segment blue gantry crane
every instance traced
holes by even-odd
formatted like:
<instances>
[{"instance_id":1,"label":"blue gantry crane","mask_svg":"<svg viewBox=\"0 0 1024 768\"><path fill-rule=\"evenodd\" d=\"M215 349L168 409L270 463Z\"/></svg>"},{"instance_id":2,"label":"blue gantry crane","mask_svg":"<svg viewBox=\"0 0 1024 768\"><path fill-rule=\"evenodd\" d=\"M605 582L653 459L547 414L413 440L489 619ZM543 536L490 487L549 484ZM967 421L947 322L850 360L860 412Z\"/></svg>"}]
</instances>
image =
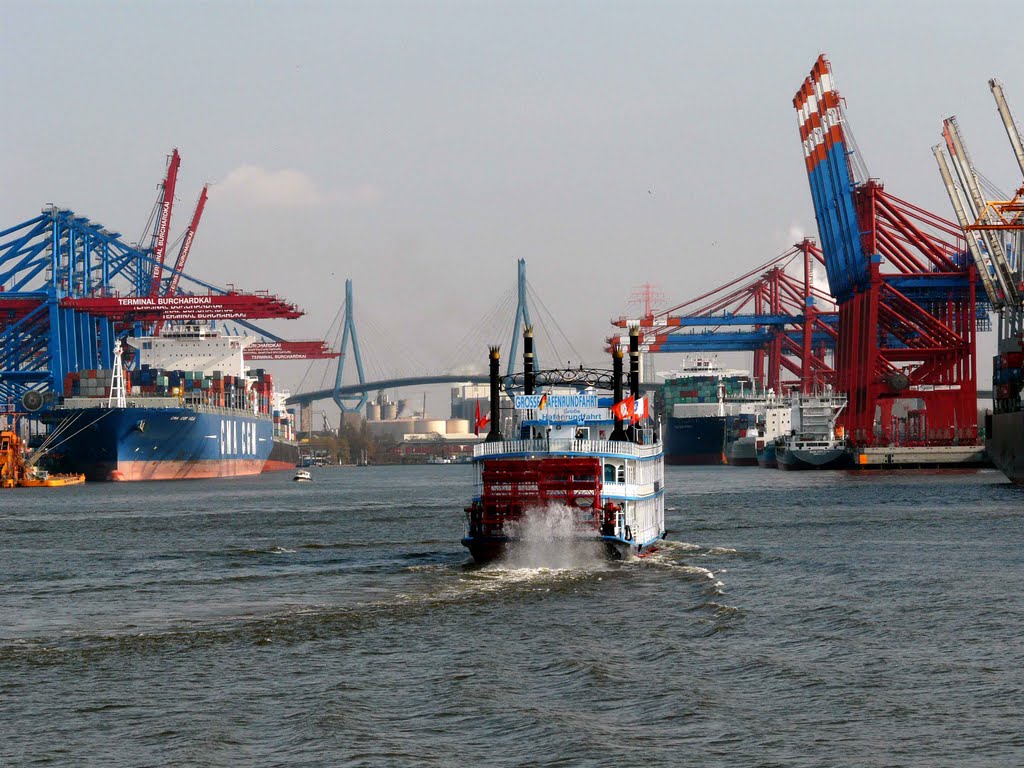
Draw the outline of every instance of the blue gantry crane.
<instances>
[{"instance_id":1,"label":"blue gantry crane","mask_svg":"<svg viewBox=\"0 0 1024 768\"><path fill-rule=\"evenodd\" d=\"M142 335L153 331L162 321L233 319L242 322L254 319L299 317L302 313L294 306L269 293L246 294L213 285L183 272L184 258L172 268L163 264L179 157L176 149L171 156L156 208L152 242L146 247L124 241L122 235L69 209L48 205L39 215L0 231L0 408L8 412L44 408L49 395L62 393L66 374L87 369L112 367L114 342L119 335ZM180 295L177 282L184 276L193 287L193 293ZM26 399L26 392L39 393Z\"/></svg>"}]
</instances>

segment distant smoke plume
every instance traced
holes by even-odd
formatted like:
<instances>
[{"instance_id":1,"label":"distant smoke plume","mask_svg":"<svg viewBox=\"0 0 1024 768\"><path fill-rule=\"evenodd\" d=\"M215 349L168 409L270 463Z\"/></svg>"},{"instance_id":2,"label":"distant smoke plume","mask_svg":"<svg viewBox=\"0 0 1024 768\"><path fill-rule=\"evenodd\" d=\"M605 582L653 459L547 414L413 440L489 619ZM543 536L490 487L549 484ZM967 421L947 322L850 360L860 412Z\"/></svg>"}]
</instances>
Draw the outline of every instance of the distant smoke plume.
<instances>
[{"instance_id":1,"label":"distant smoke plume","mask_svg":"<svg viewBox=\"0 0 1024 768\"><path fill-rule=\"evenodd\" d=\"M243 205L255 207L284 207L289 208L313 206L320 204L323 200L323 196L312 179L300 171L289 169L273 171L257 166L245 165L232 170L223 182L217 185L217 196Z\"/></svg>"},{"instance_id":2,"label":"distant smoke plume","mask_svg":"<svg viewBox=\"0 0 1024 768\"><path fill-rule=\"evenodd\" d=\"M217 196L247 207L302 208L322 205L359 206L373 205L382 199L381 191L374 185L365 183L345 188L321 190L313 179L301 171L293 169L272 170L252 165L243 165L231 171L225 180L217 185Z\"/></svg>"}]
</instances>

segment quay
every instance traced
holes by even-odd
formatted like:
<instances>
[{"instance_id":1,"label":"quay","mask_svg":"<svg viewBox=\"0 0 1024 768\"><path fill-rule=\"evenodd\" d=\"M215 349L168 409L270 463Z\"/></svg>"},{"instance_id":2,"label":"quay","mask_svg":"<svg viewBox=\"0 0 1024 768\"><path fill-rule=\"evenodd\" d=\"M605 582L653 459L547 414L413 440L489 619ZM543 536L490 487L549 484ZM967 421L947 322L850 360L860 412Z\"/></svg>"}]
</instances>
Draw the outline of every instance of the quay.
<instances>
[{"instance_id":1,"label":"quay","mask_svg":"<svg viewBox=\"0 0 1024 768\"><path fill-rule=\"evenodd\" d=\"M888 446L851 448L853 469L899 469L986 468L994 466L986 453L983 445L967 445L965 446Z\"/></svg>"}]
</instances>

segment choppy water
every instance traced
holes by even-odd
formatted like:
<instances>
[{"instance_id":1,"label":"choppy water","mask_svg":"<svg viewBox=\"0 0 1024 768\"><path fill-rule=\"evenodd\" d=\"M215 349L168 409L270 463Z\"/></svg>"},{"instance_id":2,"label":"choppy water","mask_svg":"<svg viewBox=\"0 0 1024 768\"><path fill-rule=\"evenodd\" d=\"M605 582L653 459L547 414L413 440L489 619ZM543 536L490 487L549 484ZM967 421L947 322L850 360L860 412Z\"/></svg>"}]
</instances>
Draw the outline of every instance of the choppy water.
<instances>
[{"instance_id":1,"label":"choppy water","mask_svg":"<svg viewBox=\"0 0 1024 768\"><path fill-rule=\"evenodd\" d=\"M0 492L0 765L197 766L1021 766L1024 758L1024 495L995 473L854 475L729 468L667 470L670 542L651 558L618 564L586 559L568 568L471 566L459 542L471 473L462 466L314 470L313 484L294 484L287 473L234 481L108 485Z\"/></svg>"}]
</instances>

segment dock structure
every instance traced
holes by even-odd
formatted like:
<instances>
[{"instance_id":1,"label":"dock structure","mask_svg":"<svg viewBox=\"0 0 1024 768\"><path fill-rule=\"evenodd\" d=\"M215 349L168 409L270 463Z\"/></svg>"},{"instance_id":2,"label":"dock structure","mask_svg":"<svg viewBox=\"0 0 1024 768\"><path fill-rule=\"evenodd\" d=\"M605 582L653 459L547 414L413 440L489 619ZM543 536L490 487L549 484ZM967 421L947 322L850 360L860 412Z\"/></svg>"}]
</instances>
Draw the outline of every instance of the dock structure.
<instances>
[{"instance_id":1,"label":"dock structure","mask_svg":"<svg viewBox=\"0 0 1024 768\"><path fill-rule=\"evenodd\" d=\"M859 470L882 469L960 469L987 468L993 466L983 447L979 445L965 445L961 446L866 446L851 449L853 457L852 467Z\"/></svg>"}]
</instances>

